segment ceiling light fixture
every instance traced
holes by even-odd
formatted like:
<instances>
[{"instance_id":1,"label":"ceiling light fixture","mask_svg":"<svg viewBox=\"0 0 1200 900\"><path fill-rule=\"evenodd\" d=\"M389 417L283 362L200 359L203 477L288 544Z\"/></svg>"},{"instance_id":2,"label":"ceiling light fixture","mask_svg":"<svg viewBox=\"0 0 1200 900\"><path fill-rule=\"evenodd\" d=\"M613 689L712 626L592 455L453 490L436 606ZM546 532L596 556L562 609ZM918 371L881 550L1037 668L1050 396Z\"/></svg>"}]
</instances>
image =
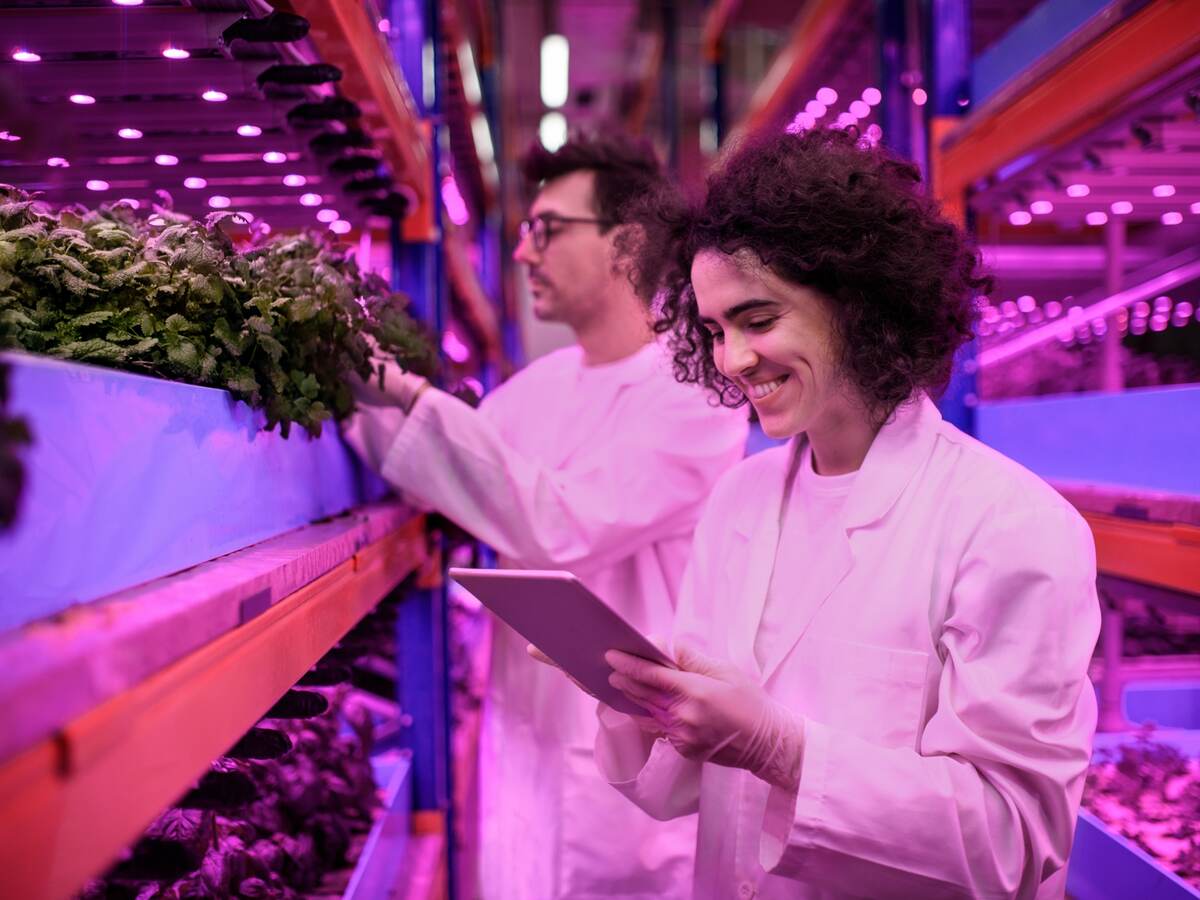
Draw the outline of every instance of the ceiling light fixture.
<instances>
[{"instance_id":1,"label":"ceiling light fixture","mask_svg":"<svg viewBox=\"0 0 1200 900\"><path fill-rule=\"evenodd\" d=\"M221 91L213 89L208 89L203 92L201 96L204 101L211 102L222 102L228 100L228 95Z\"/></svg>"},{"instance_id":2,"label":"ceiling light fixture","mask_svg":"<svg viewBox=\"0 0 1200 900\"><path fill-rule=\"evenodd\" d=\"M86 188L89 190L99 192L108 190L109 186L108 182L98 179L94 179L86 182Z\"/></svg>"},{"instance_id":3,"label":"ceiling light fixture","mask_svg":"<svg viewBox=\"0 0 1200 900\"><path fill-rule=\"evenodd\" d=\"M157 154L154 159L155 163L161 166L172 166L177 165L179 161L176 156L169 154Z\"/></svg>"},{"instance_id":4,"label":"ceiling light fixture","mask_svg":"<svg viewBox=\"0 0 1200 900\"><path fill-rule=\"evenodd\" d=\"M41 61L41 55L24 48L18 48L12 52L11 57L14 61L23 62L36 62Z\"/></svg>"},{"instance_id":5,"label":"ceiling light fixture","mask_svg":"<svg viewBox=\"0 0 1200 900\"><path fill-rule=\"evenodd\" d=\"M96 103L95 96L79 93L69 95L69 101L78 105L90 105Z\"/></svg>"},{"instance_id":6,"label":"ceiling light fixture","mask_svg":"<svg viewBox=\"0 0 1200 900\"><path fill-rule=\"evenodd\" d=\"M117 131L117 134L120 138L128 140L135 140L143 137L143 132L138 129L129 127L123 127Z\"/></svg>"},{"instance_id":7,"label":"ceiling light fixture","mask_svg":"<svg viewBox=\"0 0 1200 900\"><path fill-rule=\"evenodd\" d=\"M222 195L214 195L209 197L207 202L209 206L214 209L226 209L231 205L231 201L229 197Z\"/></svg>"},{"instance_id":8,"label":"ceiling light fixture","mask_svg":"<svg viewBox=\"0 0 1200 900\"><path fill-rule=\"evenodd\" d=\"M321 205L323 199L320 194L312 193L306 193L300 196L299 201L302 205L310 207Z\"/></svg>"},{"instance_id":9,"label":"ceiling light fixture","mask_svg":"<svg viewBox=\"0 0 1200 900\"><path fill-rule=\"evenodd\" d=\"M1133 204L1129 201L1116 201L1111 204L1110 208L1111 212L1117 215L1127 215L1131 213L1133 209Z\"/></svg>"},{"instance_id":10,"label":"ceiling light fixture","mask_svg":"<svg viewBox=\"0 0 1200 900\"><path fill-rule=\"evenodd\" d=\"M184 179L183 184L186 188L194 190L202 189L207 186L207 180L201 177L192 176Z\"/></svg>"},{"instance_id":11,"label":"ceiling light fixture","mask_svg":"<svg viewBox=\"0 0 1200 900\"><path fill-rule=\"evenodd\" d=\"M250 124L243 124L238 126L236 130L238 135L245 137L256 137L262 135L262 128L256 125Z\"/></svg>"},{"instance_id":12,"label":"ceiling light fixture","mask_svg":"<svg viewBox=\"0 0 1200 900\"><path fill-rule=\"evenodd\" d=\"M542 39L540 47L540 96L544 105L552 110L563 106L568 98L569 88L569 43L566 37L560 34L548 34Z\"/></svg>"},{"instance_id":13,"label":"ceiling light fixture","mask_svg":"<svg viewBox=\"0 0 1200 900\"><path fill-rule=\"evenodd\" d=\"M550 152L556 151L566 143L568 132L568 126L566 118L560 111L550 111L543 115L540 121L538 131L539 139L544 148Z\"/></svg>"},{"instance_id":14,"label":"ceiling light fixture","mask_svg":"<svg viewBox=\"0 0 1200 900\"><path fill-rule=\"evenodd\" d=\"M298 174L288 174L283 177L283 185L290 187L299 187L303 186L307 183L307 179L305 176Z\"/></svg>"},{"instance_id":15,"label":"ceiling light fixture","mask_svg":"<svg viewBox=\"0 0 1200 900\"><path fill-rule=\"evenodd\" d=\"M163 57L173 60L181 60L188 59L191 54L185 49L179 48L172 46L167 46L161 51Z\"/></svg>"},{"instance_id":16,"label":"ceiling light fixture","mask_svg":"<svg viewBox=\"0 0 1200 900\"><path fill-rule=\"evenodd\" d=\"M269 164L281 164L287 161L287 154L279 151L268 151L262 154L262 160Z\"/></svg>"}]
</instances>

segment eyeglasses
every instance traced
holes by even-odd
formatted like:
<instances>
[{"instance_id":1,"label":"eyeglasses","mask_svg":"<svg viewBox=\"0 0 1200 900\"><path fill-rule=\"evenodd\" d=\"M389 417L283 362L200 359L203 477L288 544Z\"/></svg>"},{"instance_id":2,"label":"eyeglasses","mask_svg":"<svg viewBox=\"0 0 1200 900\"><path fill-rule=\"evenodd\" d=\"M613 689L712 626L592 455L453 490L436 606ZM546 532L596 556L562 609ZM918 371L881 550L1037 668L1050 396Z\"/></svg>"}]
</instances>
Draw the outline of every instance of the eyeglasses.
<instances>
[{"instance_id":1,"label":"eyeglasses","mask_svg":"<svg viewBox=\"0 0 1200 900\"><path fill-rule=\"evenodd\" d=\"M566 217L546 214L526 219L521 222L519 228L519 234L521 241L530 236L535 249L539 252L545 251L552 237L562 229L553 226L581 223L586 224L594 224L604 227L608 227L612 225L610 221L596 218Z\"/></svg>"}]
</instances>

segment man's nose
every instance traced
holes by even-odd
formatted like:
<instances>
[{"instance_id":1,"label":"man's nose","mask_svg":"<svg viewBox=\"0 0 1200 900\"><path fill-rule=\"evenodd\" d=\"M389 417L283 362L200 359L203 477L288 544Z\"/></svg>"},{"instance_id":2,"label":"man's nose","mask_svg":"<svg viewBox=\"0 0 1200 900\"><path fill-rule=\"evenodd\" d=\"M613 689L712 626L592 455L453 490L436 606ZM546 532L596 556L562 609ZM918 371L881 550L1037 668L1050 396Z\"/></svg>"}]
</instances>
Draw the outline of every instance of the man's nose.
<instances>
[{"instance_id":1,"label":"man's nose","mask_svg":"<svg viewBox=\"0 0 1200 900\"><path fill-rule=\"evenodd\" d=\"M519 238L518 242L513 251L513 259L517 262L532 266L540 262L541 255L534 246L533 238L531 234L527 234Z\"/></svg>"}]
</instances>

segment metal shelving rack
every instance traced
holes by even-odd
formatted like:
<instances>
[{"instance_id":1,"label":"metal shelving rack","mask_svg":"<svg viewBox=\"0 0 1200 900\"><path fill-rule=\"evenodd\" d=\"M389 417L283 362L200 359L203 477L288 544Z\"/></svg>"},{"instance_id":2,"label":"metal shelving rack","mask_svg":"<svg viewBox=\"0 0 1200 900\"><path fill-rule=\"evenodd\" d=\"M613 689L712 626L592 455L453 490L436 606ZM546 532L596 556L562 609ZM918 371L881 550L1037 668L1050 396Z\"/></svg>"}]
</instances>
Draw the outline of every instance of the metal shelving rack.
<instances>
[{"instance_id":1,"label":"metal shelving rack","mask_svg":"<svg viewBox=\"0 0 1200 900\"><path fill-rule=\"evenodd\" d=\"M391 787L413 795L395 807L405 819L379 830L355 890L385 873L406 896L444 896L447 889L445 616L438 551L431 546L423 517L394 502L368 505L0 634L8 728L0 742L0 894L28 899L69 897L96 875L382 598L401 589L399 641L404 777ZM376 231L394 235L393 260L398 274L416 256L426 260L420 278L392 280L413 295L415 311L437 329L444 292L440 268L433 128L398 67L386 34L386 4L353 0L152 0L133 8L95 0L64 0L34 9L19 0L0 0L0 30L12 44L0 62L0 86L13 102L0 150L0 181L42 191L48 202L94 204L128 197L146 209L166 187L177 210L199 218L215 208L242 211L278 230L320 226L317 209L336 209L348 241ZM431 21L438 5L396 4ZM40 59L11 57L16 44ZM404 865L379 860L403 850Z\"/></svg>"}]
</instances>

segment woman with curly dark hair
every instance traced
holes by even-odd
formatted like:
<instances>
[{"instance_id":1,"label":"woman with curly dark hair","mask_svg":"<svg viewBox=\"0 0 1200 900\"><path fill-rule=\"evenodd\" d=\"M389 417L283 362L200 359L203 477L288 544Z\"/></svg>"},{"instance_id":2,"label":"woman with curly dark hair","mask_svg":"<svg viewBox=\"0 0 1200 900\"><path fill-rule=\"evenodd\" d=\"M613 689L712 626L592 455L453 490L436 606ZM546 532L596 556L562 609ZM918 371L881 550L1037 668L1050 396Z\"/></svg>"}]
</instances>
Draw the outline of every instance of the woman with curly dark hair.
<instances>
[{"instance_id":1,"label":"woman with curly dark hair","mask_svg":"<svg viewBox=\"0 0 1200 900\"><path fill-rule=\"evenodd\" d=\"M792 442L746 460L720 481L699 524L675 622L675 670L611 650L612 683L649 712L640 720L602 706L596 759L610 781L653 816L668 818L700 811L695 892L702 897L1060 897L1095 721L1095 698L1086 674L1099 626L1092 538L1080 515L1039 478L945 423L929 396L946 382L955 352L973 333L976 291L986 287L974 251L921 190L916 168L844 132L818 130L748 142L711 177L701 203L656 207L637 250L643 289L656 295L661 329L672 331L677 378L707 384L727 406L750 401L768 434Z\"/></svg>"}]
</instances>

